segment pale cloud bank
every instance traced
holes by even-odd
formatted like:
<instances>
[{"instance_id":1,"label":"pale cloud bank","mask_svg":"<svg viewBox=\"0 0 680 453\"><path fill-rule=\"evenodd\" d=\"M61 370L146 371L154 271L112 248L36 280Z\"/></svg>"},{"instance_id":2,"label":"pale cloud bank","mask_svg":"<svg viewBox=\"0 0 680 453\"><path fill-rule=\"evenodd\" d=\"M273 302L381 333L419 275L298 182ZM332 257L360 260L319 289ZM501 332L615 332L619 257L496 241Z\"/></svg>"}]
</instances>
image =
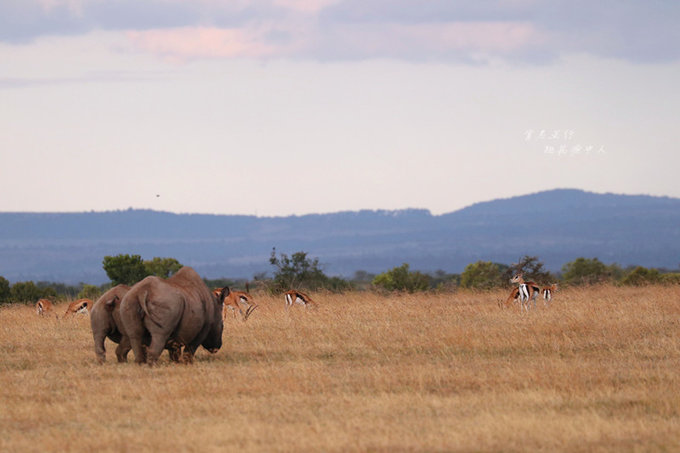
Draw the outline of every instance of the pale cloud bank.
<instances>
[{"instance_id":1,"label":"pale cloud bank","mask_svg":"<svg viewBox=\"0 0 680 453\"><path fill-rule=\"evenodd\" d=\"M680 56L680 27L676 27L680 14L680 3L671 0L648 2L635 1L533 0L458 1L452 0L241 0L225 2L213 0L153 0L141 2L130 0L16 0L0 3L0 41L17 44L29 42L43 36L84 34L99 30L123 32L137 49L166 57L181 59L224 58L347 60L374 58L482 63L499 59L539 64L569 54L589 54L638 62L676 61Z\"/></svg>"},{"instance_id":2,"label":"pale cloud bank","mask_svg":"<svg viewBox=\"0 0 680 453\"><path fill-rule=\"evenodd\" d=\"M680 67L679 2L547 0L0 0L0 121L6 133L0 134L0 193L0 210L40 211L124 209L131 206L178 212L232 213L282 215L345 210L424 207L440 214L478 201L562 187L575 187L592 191L680 196L676 177L680 156L676 151ZM527 140L526 131L551 133L556 130L575 134L557 144L543 139ZM603 151L588 155L587 146Z\"/></svg>"}]
</instances>

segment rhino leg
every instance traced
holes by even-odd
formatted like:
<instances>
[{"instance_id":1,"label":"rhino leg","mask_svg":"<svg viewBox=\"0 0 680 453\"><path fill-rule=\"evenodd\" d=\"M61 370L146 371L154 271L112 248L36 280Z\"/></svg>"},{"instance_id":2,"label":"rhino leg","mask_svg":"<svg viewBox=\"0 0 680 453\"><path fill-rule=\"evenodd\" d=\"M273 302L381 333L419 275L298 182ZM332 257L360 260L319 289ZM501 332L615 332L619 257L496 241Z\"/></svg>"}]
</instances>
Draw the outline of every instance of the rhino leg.
<instances>
[{"instance_id":1,"label":"rhino leg","mask_svg":"<svg viewBox=\"0 0 680 453\"><path fill-rule=\"evenodd\" d=\"M123 363L127 362L127 356L131 348L130 340L127 336L123 336L117 348L116 349L116 353L117 359L119 363Z\"/></svg>"},{"instance_id":2,"label":"rhino leg","mask_svg":"<svg viewBox=\"0 0 680 453\"><path fill-rule=\"evenodd\" d=\"M134 329L128 329L128 337L130 344L135 356L135 363L141 364L146 362L146 354L145 347L143 343L142 338L144 333L143 328L140 321L138 329L136 325Z\"/></svg>"},{"instance_id":3,"label":"rhino leg","mask_svg":"<svg viewBox=\"0 0 680 453\"><path fill-rule=\"evenodd\" d=\"M161 354L165 348L168 339L164 336L152 335L151 343L147 350L147 361L150 366L153 366L157 361ZM172 360L173 355L173 351L171 349L170 354Z\"/></svg>"},{"instance_id":4,"label":"rhino leg","mask_svg":"<svg viewBox=\"0 0 680 453\"><path fill-rule=\"evenodd\" d=\"M182 349L182 344L174 340L170 340L166 345L166 349L168 350L171 361L175 362L179 362L181 358Z\"/></svg>"},{"instance_id":5,"label":"rhino leg","mask_svg":"<svg viewBox=\"0 0 680 453\"><path fill-rule=\"evenodd\" d=\"M94 335L94 347L97 360L100 364L105 362L106 360L105 340L106 336L103 332L96 332Z\"/></svg>"},{"instance_id":6,"label":"rhino leg","mask_svg":"<svg viewBox=\"0 0 680 453\"><path fill-rule=\"evenodd\" d=\"M182 358L182 362L185 364L192 364L193 362L194 355L195 349L193 350L192 350L189 346L185 347L184 352Z\"/></svg>"}]
</instances>

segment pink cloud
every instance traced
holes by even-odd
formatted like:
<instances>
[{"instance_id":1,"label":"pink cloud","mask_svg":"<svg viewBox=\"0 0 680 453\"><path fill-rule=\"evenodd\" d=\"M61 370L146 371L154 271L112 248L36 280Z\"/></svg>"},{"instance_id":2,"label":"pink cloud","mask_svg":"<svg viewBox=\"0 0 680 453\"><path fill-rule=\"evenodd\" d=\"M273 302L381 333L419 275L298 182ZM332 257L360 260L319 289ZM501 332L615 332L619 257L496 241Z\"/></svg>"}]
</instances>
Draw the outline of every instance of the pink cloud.
<instances>
[{"instance_id":1,"label":"pink cloud","mask_svg":"<svg viewBox=\"0 0 680 453\"><path fill-rule=\"evenodd\" d=\"M227 58L250 57L255 58L271 56L277 54L277 48L264 42L262 34L254 30L244 29L224 29L208 27L181 27L183 28L162 29L143 31L128 31L128 36L137 47L150 52L168 57L181 59L204 58Z\"/></svg>"},{"instance_id":2,"label":"pink cloud","mask_svg":"<svg viewBox=\"0 0 680 453\"><path fill-rule=\"evenodd\" d=\"M304 57L329 58L404 57L408 58L450 55L509 55L538 45L544 38L530 23L518 22L463 22L412 24L346 24L321 28L311 18L277 24L249 24L241 28L188 27L127 32L135 47L166 57L182 60L198 58L249 58ZM278 35L286 39L271 38Z\"/></svg>"}]
</instances>

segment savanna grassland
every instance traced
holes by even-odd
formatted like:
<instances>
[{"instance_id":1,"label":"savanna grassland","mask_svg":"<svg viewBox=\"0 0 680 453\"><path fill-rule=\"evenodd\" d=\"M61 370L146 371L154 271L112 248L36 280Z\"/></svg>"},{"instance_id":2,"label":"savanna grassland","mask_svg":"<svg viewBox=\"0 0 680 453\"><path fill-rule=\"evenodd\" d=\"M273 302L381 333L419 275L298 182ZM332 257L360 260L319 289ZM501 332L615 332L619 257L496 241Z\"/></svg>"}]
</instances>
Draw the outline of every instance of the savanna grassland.
<instances>
[{"instance_id":1,"label":"savanna grassland","mask_svg":"<svg viewBox=\"0 0 680 453\"><path fill-rule=\"evenodd\" d=\"M680 451L680 287L623 288L601 286L557 291L552 305L521 316L517 308L501 310L496 304L506 292L379 296L371 293L314 296L321 309L308 312L296 306L286 314L282 298L258 297L260 306L246 323L226 318L223 348L214 356L200 349L193 365L170 364L165 352L157 368L115 363L114 345L107 340L108 362L97 365L87 315L70 320L40 319L31 306L0 307L0 451L43 451L387 451Z\"/></svg>"}]
</instances>

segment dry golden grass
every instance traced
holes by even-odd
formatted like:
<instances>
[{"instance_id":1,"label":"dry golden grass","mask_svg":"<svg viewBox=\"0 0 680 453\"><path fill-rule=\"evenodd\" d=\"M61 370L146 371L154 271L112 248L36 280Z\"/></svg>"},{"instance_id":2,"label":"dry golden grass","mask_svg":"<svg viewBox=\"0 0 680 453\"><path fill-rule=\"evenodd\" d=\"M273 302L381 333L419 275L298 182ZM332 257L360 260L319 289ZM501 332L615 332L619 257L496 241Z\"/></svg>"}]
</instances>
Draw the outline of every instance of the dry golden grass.
<instances>
[{"instance_id":1,"label":"dry golden grass","mask_svg":"<svg viewBox=\"0 0 680 453\"><path fill-rule=\"evenodd\" d=\"M500 310L496 304L506 292L388 296L359 293L347 295L313 295L322 308L314 312L294 307L286 314L283 300L259 297L260 307L246 324L227 318L222 350L214 356L199 350L193 366L170 364L165 353L157 368L115 363L114 345L107 340L108 363L96 365L88 317L79 316L71 320L39 319L31 306L13 306L0 308L0 451L338 451L680 451L680 287L618 288L606 286L588 289L566 289L557 293L551 308L539 308L522 317L517 309Z\"/></svg>"}]
</instances>

